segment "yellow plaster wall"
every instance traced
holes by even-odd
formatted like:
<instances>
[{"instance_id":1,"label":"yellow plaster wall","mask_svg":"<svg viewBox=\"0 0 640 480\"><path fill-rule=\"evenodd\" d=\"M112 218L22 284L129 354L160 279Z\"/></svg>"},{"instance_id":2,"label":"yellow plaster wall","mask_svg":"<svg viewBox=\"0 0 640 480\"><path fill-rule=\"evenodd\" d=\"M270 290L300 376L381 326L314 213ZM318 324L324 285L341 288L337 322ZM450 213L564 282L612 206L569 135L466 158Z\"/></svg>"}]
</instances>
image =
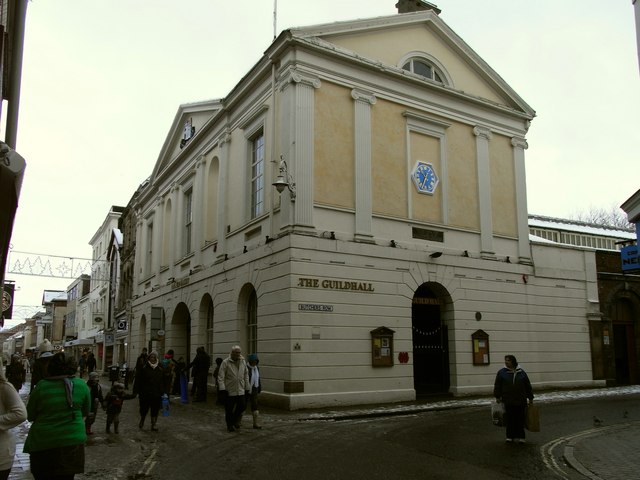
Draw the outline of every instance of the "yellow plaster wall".
<instances>
[{"instance_id":1,"label":"yellow plaster wall","mask_svg":"<svg viewBox=\"0 0 640 480\"><path fill-rule=\"evenodd\" d=\"M513 150L509 137L494 134L489 144L492 203L493 229L495 233L513 236L517 236L517 217L514 164L513 159Z\"/></svg>"},{"instance_id":2,"label":"yellow plaster wall","mask_svg":"<svg viewBox=\"0 0 640 480\"><path fill-rule=\"evenodd\" d=\"M404 218L408 218L407 203L407 186L408 172L406 162L406 126L405 119L401 114L406 110L401 106L379 98L372 108L372 209L374 214L386 215Z\"/></svg>"},{"instance_id":3,"label":"yellow plaster wall","mask_svg":"<svg viewBox=\"0 0 640 480\"><path fill-rule=\"evenodd\" d=\"M504 105L509 103L506 99L501 97L462 59L428 26L410 26L363 33L328 36L323 37L331 42L353 51L364 57L380 61L385 64L398 66L399 61L409 52L420 51L435 57L445 68L452 78L455 88L466 92Z\"/></svg>"},{"instance_id":4,"label":"yellow plaster wall","mask_svg":"<svg viewBox=\"0 0 640 480\"><path fill-rule=\"evenodd\" d=\"M478 202L478 177L476 156L475 137L470 126L454 122L446 131L448 186L449 190L448 201L448 217L449 225L479 231L480 225Z\"/></svg>"},{"instance_id":5,"label":"yellow plaster wall","mask_svg":"<svg viewBox=\"0 0 640 480\"><path fill-rule=\"evenodd\" d=\"M314 182L314 198L317 203L353 209L355 204L354 163L355 159L354 146L354 106L350 89L339 86L323 80L322 86L315 91L315 109Z\"/></svg>"},{"instance_id":6,"label":"yellow plaster wall","mask_svg":"<svg viewBox=\"0 0 640 480\"><path fill-rule=\"evenodd\" d=\"M410 139L410 156L409 167L411 172L418 160L432 165L441 182L442 182L442 164L440 150L440 139L436 137L426 135L421 133L411 132L409 137ZM413 209L413 219L435 223L443 223L442 197L442 184L438 185L433 195L419 193L413 182L410 187Z\"/></svg>"}]
</instances>

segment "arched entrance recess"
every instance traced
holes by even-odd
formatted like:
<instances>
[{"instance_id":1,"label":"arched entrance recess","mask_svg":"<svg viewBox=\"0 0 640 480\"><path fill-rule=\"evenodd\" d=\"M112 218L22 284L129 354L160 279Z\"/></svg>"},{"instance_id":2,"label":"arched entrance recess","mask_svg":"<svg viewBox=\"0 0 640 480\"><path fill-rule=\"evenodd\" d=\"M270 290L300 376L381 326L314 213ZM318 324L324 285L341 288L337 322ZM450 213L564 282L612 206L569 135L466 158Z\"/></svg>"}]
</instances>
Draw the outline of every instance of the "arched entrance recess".
<instances>
[{"instance_id":1,"label":"arched entrance recess","mask_svg":"<svg viewBox=\"0 0 640 480\"><path fill-rule=\"evenodd\" d=\"M450 385L450 377L447 318L452 317L452 304L450 296L443 286L436 283L429 282L420 286L414 294L412 305L412 327L414 386L417 396L435 394L448 393Z\"/></svg>"},{"instance_id":2,"label":"arched entrance recess","mask_svg":"<svg viewBox=\"0 0 640 480\"><path fill-rule=\"evenodd\" d=\"M639 384L638 357L638 326L635 320L638 316L634 311L634 305L629 298L619 298L614 302L612 320L615 366L616 385Z\"/></svg>"},{"instance_id":3,"label":"arched entrance recess","mask_svg":"<svg viewBox=\"0 0 640 480\"><path fill-rule=\"evenodd\" d=\"M171 319L171 327L170 336L166 337L165 342L165 352L169 349L173 349L176 360L182 356L187 364L190 360L189 356L191 341L190 337L191 327L191 318L190 313L186 304L181 302L176 306Z\"/></svg>"},{"instance_id":4,"label":"arched entrance recess","mask_svg":"<svg viewBox=\"0 0 640 480\"><path fill-rule=\"evenodd\" d=\"M238 322L239 344L246 354L254 353L258 353L258 319L257 315L258 307L258 301L255 288L250 284L245 284L241 290L238 301L239 323Z\"/></svg>"}]
</instances>

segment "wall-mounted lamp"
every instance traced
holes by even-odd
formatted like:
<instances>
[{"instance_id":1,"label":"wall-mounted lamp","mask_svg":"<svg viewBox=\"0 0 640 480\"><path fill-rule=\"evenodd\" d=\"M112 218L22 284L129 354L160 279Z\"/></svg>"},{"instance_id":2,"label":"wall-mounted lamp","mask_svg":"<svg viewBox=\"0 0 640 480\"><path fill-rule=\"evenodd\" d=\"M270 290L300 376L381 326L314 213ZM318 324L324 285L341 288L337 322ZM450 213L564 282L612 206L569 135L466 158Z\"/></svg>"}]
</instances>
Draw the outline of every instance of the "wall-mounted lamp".
<instances>
[{"instance_id":1,"label":"wall-mounted lamp","mask_svg":"<svg viewBox=\"0 0 640 480\"><path fill-rule=\"evenodd\" d=\"M289 191L292 199L296 197L295 184L292 177L288 172L288 167L286 162L281 154L280 159L279 174L274 183L272 185L277 189L278 193L282 193L286 187Z\"/></svg>"},{"instance_id":2,"label":"wall-mounted lamp","mask_svg":"<svg viewBox=\"0 0 640 480\"><path fill-rule=\"evenodd\" d=\"M271 239L270 236L267 235L266 238L265 242L268 244L269 243L273 241L272 237Z\"/></svg>"},{"instance_id":3,"label":"wall-mounted lamp","mask_svg":"<svg viewBox=\"0 0 640 480\"><path fill-rule=\"evenodd\" d=\"M511 263L510 258L508 255L505 260L506 263Z\"/></svg>"},{"instance_id":4,"label":"wall-mounted lamp","mask_svg":"<svg viewBox=\"0 0 640 480\"><path fill-rule=\"evenodd\" d=\"M247 253L248 249L247 251L247 246L245 245L243 249L243 253Z\"/></svg>"},{"instance_id":5,"label":"wall-mounted lamp","mask_svg":"<svg viewBox=\"0 0 640 480\"><path fill-rule=\"evenodd\" d=\"M464 257L469 257L469 254L467 250L464 250L463 254L461 255Z\"/></svg>"},{"instance_id":6,"label":"wall-mounted lamp","mask_svg":"<svg viewBox=\"0 0 640 480\"><path fill-rule=\"evenodd\" d=\"M395 240L391 240L390 242L390 246L393 248L396 248L397 246Z\"/></svg>"},{"instance_id":7,"label":"wall-mounted lamp","mask_svg":"<svg viewBox=\"0 0 640 480\"><path fill-rule=\"evenodd\" d=\"M429 253L429 257L433 259L438 258L441 256L442 256L442 252L434 252L430 254Z\"/></svg>"}]
</instances>

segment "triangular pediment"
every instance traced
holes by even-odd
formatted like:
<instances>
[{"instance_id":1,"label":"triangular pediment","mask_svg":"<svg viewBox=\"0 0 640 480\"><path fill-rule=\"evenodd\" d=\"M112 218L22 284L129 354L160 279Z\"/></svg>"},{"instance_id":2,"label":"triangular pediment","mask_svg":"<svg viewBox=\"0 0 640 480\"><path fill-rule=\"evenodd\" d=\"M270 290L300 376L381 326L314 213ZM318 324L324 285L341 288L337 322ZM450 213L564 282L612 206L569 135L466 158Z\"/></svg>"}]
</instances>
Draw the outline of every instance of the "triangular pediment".
<instances>
[{"instance_id":1,"label":"triangular pediment","mask_svg":"<svg viewBox=\"0 0 640 480\"><path fill-rule=\"evenodd\" d=\"M190 144L197 142L196 138L213 120L216 115L221 109L221 100L209 100L206 101L184 104L179 107L166 138L153 171L151 178L151 183L165 170L178 160L187 152Z\"/></svg>"},{"instance_id":2,"label":"triangular pediment","mask_svg":"<svg viewBox=\"0 0 640 480\"><path fill-rule=\"evenodd\" d=\"M443 69L446 77L446 88L457 93L515 110L533 117L535 112L486 62L433 11L421 12L311 26L291 29L291 36L315 49L323 49L328 53L350 57L354 61L369 63L372 67L397 73L405 73L402 69L403 62L414 56L422 56Z\"/></svg>"}]
</instances>

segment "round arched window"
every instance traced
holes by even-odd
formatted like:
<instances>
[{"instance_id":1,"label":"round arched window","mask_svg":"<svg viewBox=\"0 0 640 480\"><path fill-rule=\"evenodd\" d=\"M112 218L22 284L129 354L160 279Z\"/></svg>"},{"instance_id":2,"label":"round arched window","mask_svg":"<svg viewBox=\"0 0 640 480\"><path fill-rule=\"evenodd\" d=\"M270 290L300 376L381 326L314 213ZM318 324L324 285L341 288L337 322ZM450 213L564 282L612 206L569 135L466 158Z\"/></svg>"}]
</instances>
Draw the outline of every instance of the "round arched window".
<instances>
[{"instance_id":1,"label":"round arched window","mask_svg":"<svg viewBox=\"0 0 640 480\"><path fill-rule=\"evenodd\" d=\"M444 83L443 79L444 75L433 65L423 59L414 58L409 60L403 65L403 69L422 76L434 81L441 83Z\"/></svg>"}]
</instances>

